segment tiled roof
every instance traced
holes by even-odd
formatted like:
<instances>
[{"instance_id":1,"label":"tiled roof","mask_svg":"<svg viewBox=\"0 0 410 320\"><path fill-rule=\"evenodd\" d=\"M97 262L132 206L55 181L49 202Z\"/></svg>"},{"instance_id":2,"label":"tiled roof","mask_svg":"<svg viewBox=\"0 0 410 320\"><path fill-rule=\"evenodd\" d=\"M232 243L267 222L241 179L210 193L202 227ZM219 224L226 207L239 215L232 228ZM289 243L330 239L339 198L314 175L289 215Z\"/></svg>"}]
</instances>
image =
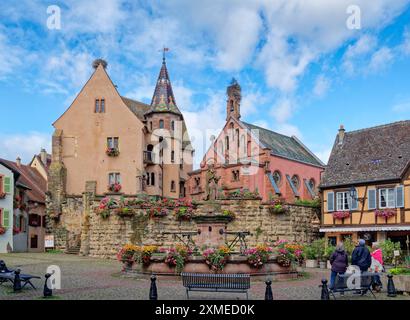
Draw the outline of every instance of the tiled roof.
<instances>
[{"instance_id":1,"label":"tiled roof","mask_svg":"<svg viewBox=\"0 0 410 320\"><path fill-rule=\"evenodd\" d=\"M326 169L322 176L321 187L341 185L346 185L367 182L400 179L410 161L410 120L348 132L345 132L342 144L339 145L339 137L337 134L334 144Z\"/></svg>"},{"instance_id":2,"label":"tiled roof","mask_svg":"<svg viewBox=\"0 0 410 320\"><path fill-rule=\"evenodd\" d=\"M324 165L320 160L313 155L311 151L310 151L295 138L291 137L281 134L241 121L249 130L259 130L259 139L261 143L271 150L272 154L292 160L298 161L311 164L317 166L323 167Z\"/></svg>"},{"instance_id":3,"label":"tiled roof","mask_svg":"<svg viewBox=\"0 0 410 320\"><path fill-rule=\"evenodd\" d=\"M7 167L14 172L19 173L19 177L15 184L21 184L31 189L27 191L27 195L30 200L41 203L45 203L45 193L47 189L47 182L35 168L25 165L17 165L17 163L4 159L0 159L0 163Z\"/></svg>"},{"instance_id":4,"label":"tiled roof","mask_svg":"<svg viewBox=\"0 0 410 320\"><path fill-rule=\"evenodd\" d=\"M151 107L148 105L144 103L130 99L125 97L121 97L123 101L132 112L142 121L144 121L145 120L144 115L146 113L150 110Z\"/></svg>"},{"instance_id":5,"label":"tiled roof","mask_svg":"<svg viewBox=\"0 0 410 320\"><path fill-rule=\"evenodd\" d=\"M151 103L151 109L146 113L157 112L172 112L177 114L181 114L181 113L176 104L175 98L173 92L171 83L165 61L164 57L160 72L158 78L153 96Z\"/></svg>"}]
</instances>

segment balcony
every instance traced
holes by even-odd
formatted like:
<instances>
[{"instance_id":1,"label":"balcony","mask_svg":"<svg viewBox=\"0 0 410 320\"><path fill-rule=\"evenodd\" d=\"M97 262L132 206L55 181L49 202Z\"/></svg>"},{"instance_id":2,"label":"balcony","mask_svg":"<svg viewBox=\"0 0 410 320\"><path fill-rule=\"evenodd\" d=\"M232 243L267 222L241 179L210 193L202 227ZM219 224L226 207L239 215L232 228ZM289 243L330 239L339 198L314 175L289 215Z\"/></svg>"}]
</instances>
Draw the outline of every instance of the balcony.
<instances>
[{"instance_id":1,"label":"balcony","mask_svg":"<svg viewBox=\"0 0 410 320\"><path fill-rule=\"evenodd\" d=\"M144 151L143 154L143 159L144 163L149 164L154 164L155 162L155 156L154 152L150 151Z\"/></svg>"}]
</instances>

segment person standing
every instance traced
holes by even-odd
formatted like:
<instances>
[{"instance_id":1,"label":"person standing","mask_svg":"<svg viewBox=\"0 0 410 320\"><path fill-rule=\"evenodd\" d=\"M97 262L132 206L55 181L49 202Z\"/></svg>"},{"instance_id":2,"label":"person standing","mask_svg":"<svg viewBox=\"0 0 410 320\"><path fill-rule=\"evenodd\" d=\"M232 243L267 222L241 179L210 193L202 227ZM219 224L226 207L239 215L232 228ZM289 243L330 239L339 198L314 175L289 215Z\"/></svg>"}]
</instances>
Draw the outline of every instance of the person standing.
<instances>
[{"instance_id":1,"label":"person standing","mask_svg":"<svg viewBox=\"0 0 410 320\"><path fill-rule=\"evenodd\" d=\"M383 256L382 251L377 243L373 243L372 248L374 250L371 254L371 258L372 262L370 268L372 272L377 273L373 277L373 282L372 286L375 291L380 292L382 287L382 282L381 284L380 276L377 274L382 272L383 272L384 268L383 264Z\"/></svg>"},{"instance_id":2,"label":"person standing","mask_svg":"<svg viewBox=\"0 0 410 320\"><path fill-rule=\"evenodd\" d=\"M331 268L330 284L329 287L330 289L334 289L335 281L338 274L343 275L346 271L348 264L348 257L344 249L344 247L343 243L339 243L336 247L336 249L332 254L330 258Z\"/></svg>"},{"instance_id":3,"label":"person standing","mask_svg":"<svg viewBox=\"0 0 410 320\"><path fill-rule=\"evenodd\" d=\"M371 255L369 250L366 246L365 244L365 240L361 239L360 239L358 244L355 248L352 253L352 265L354 265L358 266L361 272L367 272L369 268L371 265L372 260L371 259Z\"/></svg>"}]
</instances>

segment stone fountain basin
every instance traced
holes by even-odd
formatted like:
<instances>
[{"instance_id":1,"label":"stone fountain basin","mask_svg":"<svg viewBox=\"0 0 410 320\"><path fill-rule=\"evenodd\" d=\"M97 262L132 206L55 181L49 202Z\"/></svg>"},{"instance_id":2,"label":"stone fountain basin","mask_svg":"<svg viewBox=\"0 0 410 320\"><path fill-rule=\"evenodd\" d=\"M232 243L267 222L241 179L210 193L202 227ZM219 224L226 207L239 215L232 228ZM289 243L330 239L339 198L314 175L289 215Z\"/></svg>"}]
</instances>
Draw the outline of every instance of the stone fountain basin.
<instances>
[{"instance_id":1,"label":"stone fountain basin","mask_svg":"<svg viewBox=\"0 0 410 320\"><path fill-rule=\"evenodd\" d=\"M281 267L276 261L276 256L271 256L267 262L261 268L255 268L248 264L246 256L243 256L239 255L231 255L222 271L217 272L221 274L250 274L255 281L257 277L261 277L261 280L265 280L267 276L276 279L288 279L297 277L297 273L289 267ZM179 277L179 273L176 272L175 267L170 267L168 264L164 263L164 257L159 255L155 255L151 257L151 263L147 266L134 263L131 267L124 264L124 273L128 275L138 276L155 274L161 276L170 276ZM187 261L182 272L195 273L214 273L205 262L205 259L201 256L191 256Z\"/></svg>"}]
</instances>

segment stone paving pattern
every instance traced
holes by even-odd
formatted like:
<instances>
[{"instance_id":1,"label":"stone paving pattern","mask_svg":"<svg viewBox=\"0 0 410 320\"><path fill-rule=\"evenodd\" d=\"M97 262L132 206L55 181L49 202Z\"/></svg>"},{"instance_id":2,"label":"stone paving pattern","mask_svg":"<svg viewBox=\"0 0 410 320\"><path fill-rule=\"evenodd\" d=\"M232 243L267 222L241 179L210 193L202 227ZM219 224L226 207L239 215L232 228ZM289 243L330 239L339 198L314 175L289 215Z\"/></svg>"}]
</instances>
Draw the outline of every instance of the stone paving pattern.
<instances>
[{"instance_id":1,"label":"stone paving pattern","mask_svg":"<svg viewBox=\"0 0 410 320\"><path fill-rule=\"evenodd\" d=\"M0 300L12 300L37 299L41 298L46 270L49 265L57 265L61 268L62 276L62 289L53 292L58 299L77 300L97 300L102 299L125 300L148 300L150 281L148 277L137 279L123 276L120 271L121 267L120 263L114 260L109 260L54 253L19 253L17 254L0 254L0 260L4 260L9 268L21 268L22 272L30 274L42 276L42 280L32 280L38 290L24 289L22 293L14 294L11 283L0 285ZM299 279L275 281L272 283L273 299L278 300L315 300L320 299L320 288L321 278L329 276L329 270L308 269L308 276ZM159 299L168 300L186 300L185 288L184 288L181 281L174 278L171 280L167 277L159 277L157 283ZM245 294L193 292L189 294L191 299L211 300L218 299L245 299ZM249 299L255 299L260 300L264 299L265 287L264 281L253 281L249 293ZM409 296L399 295L395 298L388 298L386 292L376 294L378 299L403 299L410 300ZM360 297L349 293L339 299L359 299L374 300L370 295Z\"/></svg>"}]
</instances>

